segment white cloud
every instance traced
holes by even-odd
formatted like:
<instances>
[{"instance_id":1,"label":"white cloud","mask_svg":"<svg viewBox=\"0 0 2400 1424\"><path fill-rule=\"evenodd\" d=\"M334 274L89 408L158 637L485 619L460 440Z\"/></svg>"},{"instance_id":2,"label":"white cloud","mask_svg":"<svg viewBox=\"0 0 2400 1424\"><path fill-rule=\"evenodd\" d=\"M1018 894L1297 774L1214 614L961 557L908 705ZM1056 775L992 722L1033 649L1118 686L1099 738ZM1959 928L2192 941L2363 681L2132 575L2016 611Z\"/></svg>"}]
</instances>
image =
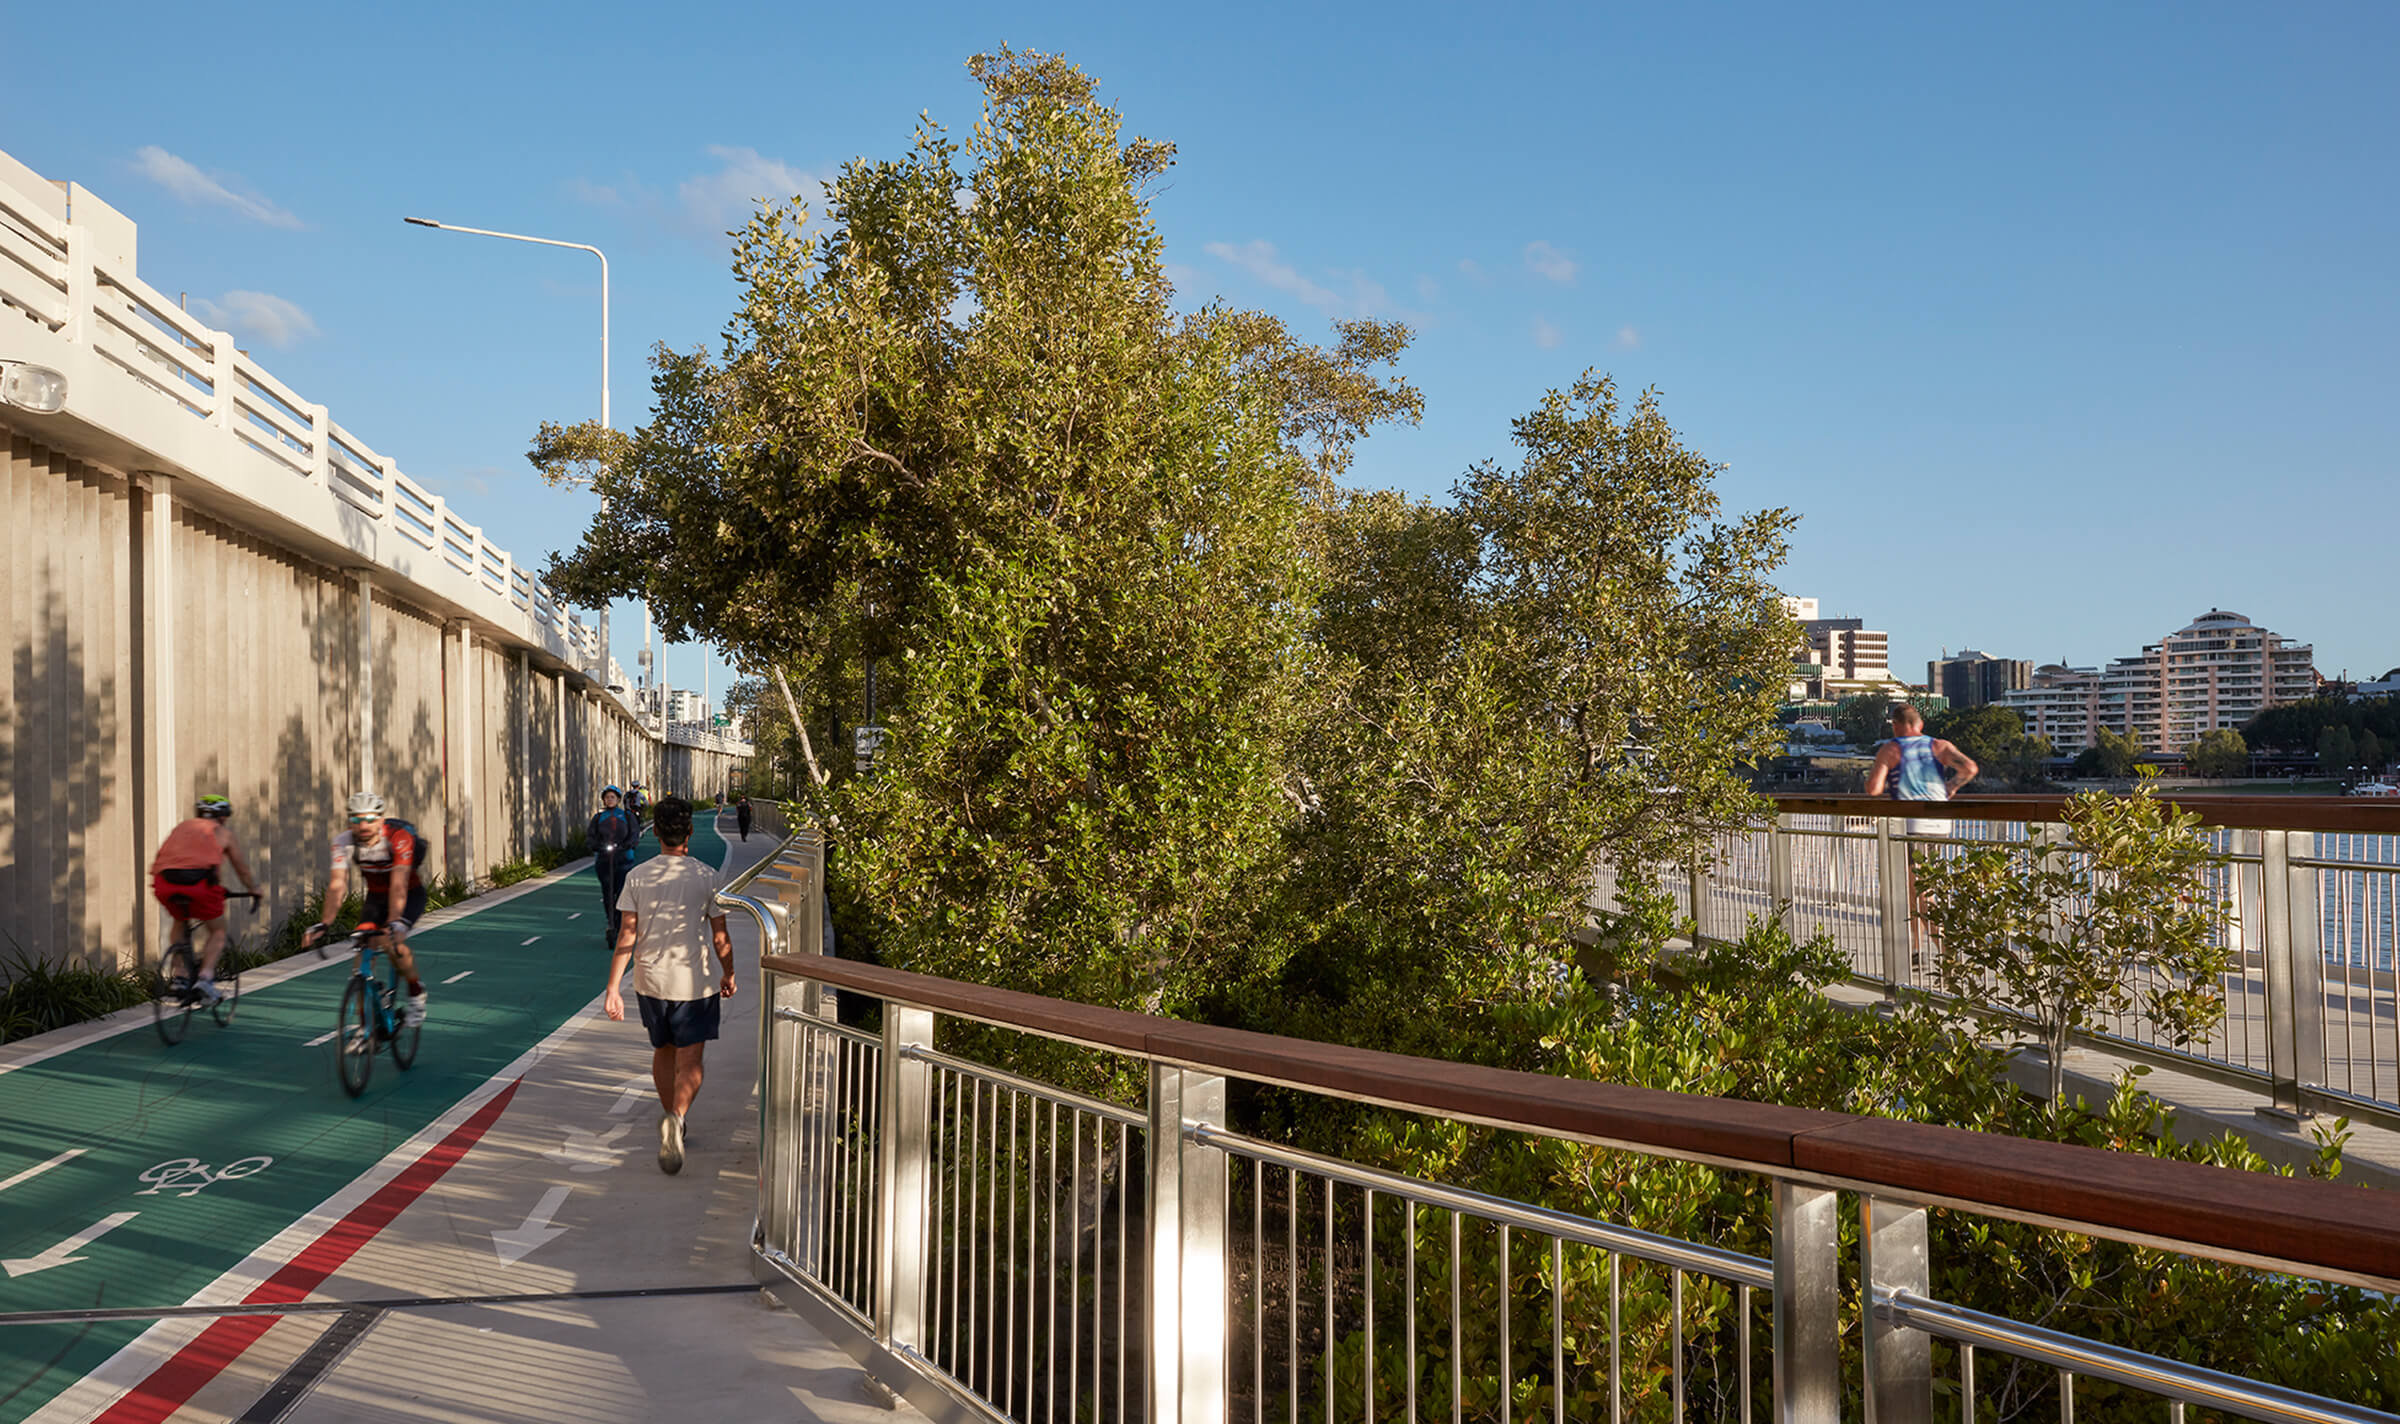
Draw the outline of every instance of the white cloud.
<instances>
[{"instance_id":1,"label":"white cloud","mask_svg":"<svg viewBox=\"0 0 2400 1424\"><path fill-rule=\"evenodd\" d=\"M1621 326L1616 335L1616 345L1622 349L1634 349L1640 345L1641 337L1637 329L1631 325Z\"/></svg>"},{"instance_id":2,"label":"white cloud","mask_svg":"<svg viewBox=\"0 0 2400 1424\"><path fill-rule=\"evenodd\" d=\"M627 200L624 193L617 187L593 182L579 177L568 179L564 186L568 196L586 204L601 207L624 207Z\"/></svg>"},{"instance_id":3,"label":"white cloud","mask_svg":"<svg viewBox=\"0 0 2400 1424\"><path fill-rule=\"evenodd\" d=\"M1360 268L1328 268L1322 283L1303 274L1281 257L1273 244L1260 239L1237 245L1218 241L1203 245L1209 255L1236 267L1275 290L1289 294L1305 304L1335 317L1392 318L1422 324L1427 317L1396 302L1387 288Z\"/></svg>"},{"instance_id":4,"label":"white cloud","mask_svg":"<svg viewBox=\"0 0 2400 1424\"><path fill-rule=\"evenodd\" d=\"M281 349L318 334L318 327L306 311L289 300L263 292L234 290L213 301L198 298L195 304L203 318L211 324L245 334L270 347Z\"/></svg>"},{"instance_id":5,"label":"white cloud","mask_svg":"<svg viewBox=\"0 0 2400 1424\"><path fill-rule=\"evenodd\" d=\"M1565 335L1560 329L1545 318L1536 317L1533 328L1533 339L1538 348L1547 350L1556 348L1562 344Z\"/></svg>"},{"instance_id":6,"label":"white cloud","mask_svg":"<svg viewBox=\"0 0 2400 1424\"><path fill-rule=\"evenodd\" d=\"M187 202L225 207L250 220L272 227L297 230L305 226L295 215L244 185L236 187L240 179L206 173L193 164L155 145L141 147L135 155L135 170Z\"/></svg>"},{"instance_id":7,"label":"white cloud","mask_svg":"<svg viewBox=\"0 0 2400 1424\"><path fill-rule=\"evenodd\" d=\"M1487 284L1490 278L1481 265L1471 258L1462 258L1458 264L1458 270L1469 280L1479 285Z\"/></svg>"},{"instance_id":8,"label":"white cloud","mask_svg":"<svg viewBox=\"0 0 2400 1424\"><path fill-rule=\"evenodd\" d=\"M465 469L453 476L423 480L427 487L446 496L461 496L480 499L490 496L493 481L501 478L501 471L495 467L484 466Z\"/></svg>"},{"instance_id":9,"label":"white cloud","mask_svg":"<svg viewBox=\"0 0 2400 1424\"><path fill-rule=\"evenodd\" d=\"M710 145L706 151L722 165L717 171L687 179L677 186L677 202L680 216L691 224L714 231L726 231L745 221L760 202L780 203L799 195L813 204L819 192L819 180L811 174L745 146Z\"/></svg>"},{"instance_id":10,"label":"white cloud","mask_svg":"<svg viewBox=\"0 0 2400 1424\"><path fill-rule=\"evenodd\" d=\"M1440 287L1430 275L1420 274L1415 278L1414 290L1419 301L1429 306L1436 302L1442 293Z\"/></svg>"},{"instance_id":11,"label":"white cloud","mask_svg":"<svg viewBox=\"0 0 2400 1424\"><path fill-rule=\"evenodd\" d=\"M1545 240L1535 240L1524 248L1524 259L1527 267L1541 277L1564 284L1572 283L1580 266L1570 255Z\"/></svg>"},{"instance_id":12,"label":"white cloud","mask_svg":"<svg viewBox=\"0 0 2400 1424\"><path fill-rule=\"evenodd\" d=\"M1204 250L1211 256L1240 268L1270 287L1290 294L1309 305L1330 311L1342 305L1343 299L1333 291L1307 278L1279 257L1273 244L1262 240L1254 240L1238 247L1224 242L1205 243Z\"/></svg>"}]
</instances>

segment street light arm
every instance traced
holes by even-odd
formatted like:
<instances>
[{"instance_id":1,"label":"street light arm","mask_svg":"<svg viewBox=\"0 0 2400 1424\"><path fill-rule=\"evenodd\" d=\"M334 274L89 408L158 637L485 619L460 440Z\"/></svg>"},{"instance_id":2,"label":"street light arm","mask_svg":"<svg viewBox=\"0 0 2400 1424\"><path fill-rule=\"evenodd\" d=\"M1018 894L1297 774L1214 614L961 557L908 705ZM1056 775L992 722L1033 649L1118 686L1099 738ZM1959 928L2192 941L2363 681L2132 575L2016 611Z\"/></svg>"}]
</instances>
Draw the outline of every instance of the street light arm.
<instances>
[{"instance_id":1,"label":"street light arm","mask_svg":"<svg viewBox=\"0 0 2400 1424\"><path fill-rule=\"evenodd\" d=\"M592 245L464 226L415 217L404 217L404 223L436 229L590 252L600 261L603 289L603 328L602 337L603 359L603 379L601 416L603 428L611 428L609 389L609 290L608 261L601 249Z\"/></svg>"}]
</instances>

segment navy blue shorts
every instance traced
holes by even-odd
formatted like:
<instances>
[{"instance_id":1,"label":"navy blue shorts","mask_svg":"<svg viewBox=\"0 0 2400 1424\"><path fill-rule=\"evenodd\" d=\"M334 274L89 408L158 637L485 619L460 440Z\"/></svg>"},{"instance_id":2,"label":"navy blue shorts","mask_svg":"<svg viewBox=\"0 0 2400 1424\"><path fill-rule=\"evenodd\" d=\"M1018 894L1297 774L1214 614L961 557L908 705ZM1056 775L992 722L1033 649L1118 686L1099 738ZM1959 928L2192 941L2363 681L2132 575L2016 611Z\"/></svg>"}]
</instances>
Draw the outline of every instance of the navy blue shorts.
<instances>
[{"instance_id":1,"label":"navy blue shorts","mask_svg":"<svg viewBox=\"0 0 2400 1424\"><path fill-rule=\"evenodd\" d=\"M641 1018L654 1048L693 1046L719 1037L721 1012L719 995L688 1001L670 1001L637 994Z\"/></svg>"}]
</instances>

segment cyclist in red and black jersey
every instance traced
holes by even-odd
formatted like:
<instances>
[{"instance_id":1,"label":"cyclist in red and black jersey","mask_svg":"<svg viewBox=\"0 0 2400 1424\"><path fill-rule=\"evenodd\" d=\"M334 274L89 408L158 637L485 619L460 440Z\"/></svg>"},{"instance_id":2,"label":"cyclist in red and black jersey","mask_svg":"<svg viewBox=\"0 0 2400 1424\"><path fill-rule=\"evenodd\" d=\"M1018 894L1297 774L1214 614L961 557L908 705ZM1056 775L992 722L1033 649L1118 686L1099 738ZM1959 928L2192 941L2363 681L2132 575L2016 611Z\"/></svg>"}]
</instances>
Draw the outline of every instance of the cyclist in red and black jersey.
<instances>
[{"instance_id":1,"label":"cyclist in red and black jersey","mask_svg":"<svg viewBox=\"0 0 2400 1424\"><path fill-rule=\"evenodd\" d=\"M366 905L362 922L384 925L383 944L407 983L402 1021L412 1027L424 1022L427 997L405 937L424 912L427 894L421 871L429 847L421 832L405 820L387 819L381 796L364 790L348 798L348 829L333 839L330 878L322 905L337 910L346 896L349 867L355 863L365 883ZM312 927L303 943L312 947L331 931L330 919ZM400 905L394 910L395 881Z\"/></svg>"}]
</instances>

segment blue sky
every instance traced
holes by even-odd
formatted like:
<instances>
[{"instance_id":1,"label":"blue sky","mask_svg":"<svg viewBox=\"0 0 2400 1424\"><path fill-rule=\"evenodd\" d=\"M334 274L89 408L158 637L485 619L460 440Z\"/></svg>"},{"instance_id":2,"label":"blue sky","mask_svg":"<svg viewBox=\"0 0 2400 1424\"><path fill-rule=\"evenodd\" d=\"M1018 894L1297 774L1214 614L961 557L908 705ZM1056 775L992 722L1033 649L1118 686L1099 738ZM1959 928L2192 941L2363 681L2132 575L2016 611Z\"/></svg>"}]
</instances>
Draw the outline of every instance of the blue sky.
<instances>
[{"instance_id":1,"label":"blue sky","mask_svg":"<svg viewBox=\"0 0 2400 1424\"><path fill-rule=\"evenodd\" d=\"M1473 460L1509 454L1508 421L1587 366L1653 387L1692 446L1725 463L1729 505L1789 505L1803 516L1785 586L1888 630L1904 677L1946 647L2087 663L2126 653L2218 605L2315 643L2323 670L2371 675L2400 661L2387 566L2399 514L2400 9L2386 4L1943 7L1623 6L799 7L428 4L404 7L224 6L114 10L104 35L86 7L18 7L0 145L48 177L78 180L139 222L145 279L214 308L277 373L525 556L572 538L589 497L543 488L521 456L538 421L597 413L597 267L587 256L403 227L404 214L596 243L611 253L617 422L645 409L647 348L712 341L732 306L724 232L754 194L807 189L847 157L901 152L920 109L963 132L977 113L964 58L1002 42L1063 52L1100 76L1134 130L1180 147L1156 206L1183 295L1267 307L1316 332L1337 315L1402 317L1421 329L1405 368L1428 397L1425 425L1371 440L1354 477L1438 497ZM698 650L673 649L667 678L698 682ZM615 641L629 666L640 620L619 613Z\"/></svg>"}]
</instances>

